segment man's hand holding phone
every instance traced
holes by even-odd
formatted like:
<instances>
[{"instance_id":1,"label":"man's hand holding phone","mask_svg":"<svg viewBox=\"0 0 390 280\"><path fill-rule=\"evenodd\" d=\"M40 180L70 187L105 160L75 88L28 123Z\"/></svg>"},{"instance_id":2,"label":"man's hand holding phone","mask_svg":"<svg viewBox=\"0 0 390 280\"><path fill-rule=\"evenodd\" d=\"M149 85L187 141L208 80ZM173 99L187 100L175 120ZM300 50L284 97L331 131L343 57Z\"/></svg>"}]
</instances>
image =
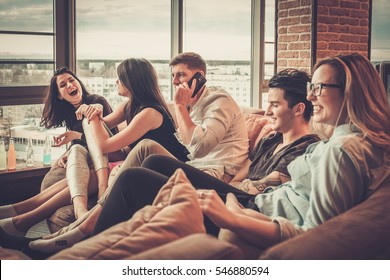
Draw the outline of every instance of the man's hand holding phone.
<instances>
[{"instance_id":1,"label":"man's hand holding phone","mask_svg":"<svg viewBox=\"0 0 390 280\"><path fill-rule=\"evenodd\" d=\"M191 99L195 97L199 91L204 85L206 83L206 79L205 78L200 72L196 72L194 76L186 83L180 84L176 89L174 100L175 104L179 104L187 106L194 102Z\"/></svg>"},{"instance_id":2,"label":"man's hand holding phone","mask_svg":"<svg viewBox=\"0 0 390 280\"><path fill-rule=\"evenodd\" d=\"M193 93L191 97L192 98L194 98L207 81L205 77L199 72L196 72L193 77L192 77L188 83L189 89L190 87Z\"/></svg>"}]
</instances>

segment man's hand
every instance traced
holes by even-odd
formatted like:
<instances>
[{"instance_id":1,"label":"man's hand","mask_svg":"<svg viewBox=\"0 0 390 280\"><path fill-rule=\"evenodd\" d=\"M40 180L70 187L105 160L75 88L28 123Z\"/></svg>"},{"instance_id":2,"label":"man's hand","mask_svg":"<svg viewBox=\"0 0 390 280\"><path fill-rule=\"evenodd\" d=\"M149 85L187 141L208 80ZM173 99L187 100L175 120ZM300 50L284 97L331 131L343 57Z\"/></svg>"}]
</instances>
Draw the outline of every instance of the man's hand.
<instances>
[{"instance_id":1,"label":"man's hand","mask_svg":"<svg viewBox=\"0 0 390 280\"><path fill-rule=\"evenodd\" d=\"M175 92L174 99L174 103L177 105L182 105L187 106L193 103L193 98L191 98L192 95L196 86L196 81L195 79L192 83L192 84L190 88L186 82L185 82L176 87Z\"/></svg>"},{"instance_id":2,"label":"man's hand","mask_svg":"<svg viewBox=\"0 0 390 280\"><path fill-rule=\"evenodd\" d=\"M224 228L229 228L235 221L234 213L226 206L215 190L207 190L200 189L196 190L198 198L198 202L200 207L202 211L213 223L219 227Z\"/></svg>"},{"instance_id":3,"label":"man's hand","mask_svg":"<svg viewBox=\"0 0 390 280\"><path fill-rule=\"evenodd\" d=\"M81 139L81 133L74 131L68 131L56 137L55 136L53 137L55 144L52 146L55 147L59 147L72 141L76 139Z\"/></svg>"}]
</instances>

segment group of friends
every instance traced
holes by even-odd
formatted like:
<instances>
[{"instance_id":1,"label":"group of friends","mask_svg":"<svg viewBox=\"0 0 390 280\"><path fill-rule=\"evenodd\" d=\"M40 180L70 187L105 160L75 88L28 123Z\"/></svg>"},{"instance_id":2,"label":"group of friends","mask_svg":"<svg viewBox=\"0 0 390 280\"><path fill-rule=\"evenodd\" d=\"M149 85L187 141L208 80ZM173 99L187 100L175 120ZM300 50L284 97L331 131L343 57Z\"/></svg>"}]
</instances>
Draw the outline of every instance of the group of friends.
<instances>
[{"instance_id":1,"label":"group of friends","mask_svg":"<svg viewBox=\"0 0 390 280\"><path fill-rule=\"evenodd\" d=\"M48 128L66 125L67 131L54 139L57 146L69 144L70 148L55 164L49 173L57 169L63 170L63 176L38 194L24 201L0 207L0 247L41 252L50 255L131 218L139 209L151 204L162 187L179 167L183 170L197 193L199 205L204 215L204 222L207 233L217 236L222 228L256 247L266 248L311 229L363 202L369 196L368 187L390 173L390 108L383 82L369 60L359 54L341 55L320 60L314 67L312 75L300 70L288 68L275 74L269 81L268 104L265 114L269 119L273 131L250 148L248 129L257 134L259 126L254 123L246 124L240 108L228 93L221 88L204 85L194 93L198 81L190 79L198 72L205 78L207 74L206 62L199 54L188 52L176 55L170 62L174 92L175 119L171 114L159 88L156 72L149 60L134 58L124 60L117 68L118 94L127 99L114 112L104 97L89 93L79 78L67 68L57 70L52 79L44 107L41 125ZM47 218L70 201L73 205L76 221L57 232L41 238L26 238L26 233L35 224ZM332 137L322 140L310 131L310 120L334 127ZM92 209L88 209L88 198L97 193L98 202ZM110 163L121 161L114 175L110 173ZM126 126L118 131L118 126L124 122Z\"/></svg>"}]
</instances>

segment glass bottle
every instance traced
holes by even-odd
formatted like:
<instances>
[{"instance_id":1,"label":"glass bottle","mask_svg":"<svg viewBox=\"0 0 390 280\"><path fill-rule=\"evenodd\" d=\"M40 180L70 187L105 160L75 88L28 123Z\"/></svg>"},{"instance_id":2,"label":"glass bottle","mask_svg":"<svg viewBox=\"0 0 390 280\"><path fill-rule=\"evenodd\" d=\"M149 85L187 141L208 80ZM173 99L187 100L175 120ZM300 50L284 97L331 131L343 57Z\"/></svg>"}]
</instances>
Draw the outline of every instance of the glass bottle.
<instances>
[{"instance_id":1,"label":"glass bottle","mask_svg":"<svg viewBox=\"0 0 390 280\"><path fill-rule=\"evenodd\" d=\"M0 170L6 170L7 168L7 155L6 155L4 139L2 137L0 140Z\"/></svg>"},{"instance_id":2,"label":"glass bottle","mask_svg":"<svg viewBox=\"0 0 390 280\"><path fill-rule=\"evenodd\" d=\"M45 139L45 143L43 153L43 165L51 165L51 142L48 134L47 134Z\"/></svg>"},{"instance_id":3,"label":"glass bottle","mask_svg":"<svg viewBox=\"0 0 390 280\"><path fill-rule=\"evenodd\" d=\"M32 140L30 137L28 140L28 145L26 151L26 166L29 167L33 167L34 165L34 152L32 144Z\"/></svg>"},{"instance_id":4,"label":"glass bottle","mask_svg":"<svg viewBox=\"0 0 390 280\"><path fill-rule=\"evenodd\" d=\"M9 144L8 157L8 170L12 170L16 169L16 153L14 144L14 140L11 136Z\"/></svg>"}]
</instances>

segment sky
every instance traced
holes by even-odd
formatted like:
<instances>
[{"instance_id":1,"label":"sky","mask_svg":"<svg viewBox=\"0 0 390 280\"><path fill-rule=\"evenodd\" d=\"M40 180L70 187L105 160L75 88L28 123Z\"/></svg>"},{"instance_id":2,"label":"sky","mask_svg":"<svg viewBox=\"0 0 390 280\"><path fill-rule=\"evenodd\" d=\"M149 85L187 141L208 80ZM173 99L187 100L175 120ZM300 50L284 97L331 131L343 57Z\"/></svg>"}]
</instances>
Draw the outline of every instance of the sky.
<instances>
[{"instance_id":1,"label":"sky","mask_svg":"<svg viewBox=\"0 0 390 280\"><path fill-rule=\"evenodd\" d=\"M145 1L133 0L83 0L76 2L77 12L77 48L78 58L117 58L121 59L130 55L135 56L142 56L152 59L170 59L170 0L149 0ZM222 0L223 5L216 1L202 0L186 0L185 23L185 29L184 48L194 49L207 59L207 57L218 59L250 59L250 0ZM53 26L48 8L52 0L31 1L32 7L28 9L19 8L26 0L0 0L0 30L52 31ZM47 47L39 47L49 39L42 37L33 39L19 36L18 43L8 35L0 35L1 41L5 43L0 45L0 58L10 53L32 53L37 57L41 57L44 53L49 54L52 50ZM268 33L273 35L274 26L267 26Z\"/></svg>"},{"instance_id":2,"label":"sky","mask_svg":"<svg viewBox=\"0 0 390 280\"><path fill-rule=\"evenodd\" d=\"M88 46L94 44L99 45L99 50L114 56L136 56L140 54L151 59L170 59L170 0L141 1L122 1L121 5L112 5L119 1L83 1L78 3L78 10L82 16L78 18L78 47L83 57L100 55ZM185 28L184 46L185 50L193 50L201 53L204 58L225 59L250 59L250 0L223 0L223 6L215 1L203 0L186 0L185 21L184 30ZM96 21L100 17L104 17L103 21ZM118 40L124 44L117 44ZM122 45L127 45L126 49ZM104 26L104 30L100 29Z\"/></svg>"},{"instance_id":3,"label":"sky","mask_svg":"<svg viewBox=\"0 0 390 280\"><path fill-rule=\"evenodd\" d=\"M100 58L122 59L129 56L141 56L151 59L170 59L170 0L78 0L76 4L77 10L77 54L79 59ZM207 59L250 59L250 0L222 0L223 6L218 1L202 0L186 0L185 19L185 28L184 46L185 50L194 50L200 53ZM0 30L15 30L52 32L53 28L51 4L53 0L30 0L31 6L26 9L26 0L0 0ZM50 55L53 51L50 37L44 36L28 36L0 35L0 58L26 56L51 59ZM373 9L372 59L385 55L390 61L390 37L388 33L390 26L390 0L373 0ZM267 18L273 20L272 15L274 9L267 7L266 22L266 40L272 40L274 26L268 23Z\"/></svg>"}]
</instances>

